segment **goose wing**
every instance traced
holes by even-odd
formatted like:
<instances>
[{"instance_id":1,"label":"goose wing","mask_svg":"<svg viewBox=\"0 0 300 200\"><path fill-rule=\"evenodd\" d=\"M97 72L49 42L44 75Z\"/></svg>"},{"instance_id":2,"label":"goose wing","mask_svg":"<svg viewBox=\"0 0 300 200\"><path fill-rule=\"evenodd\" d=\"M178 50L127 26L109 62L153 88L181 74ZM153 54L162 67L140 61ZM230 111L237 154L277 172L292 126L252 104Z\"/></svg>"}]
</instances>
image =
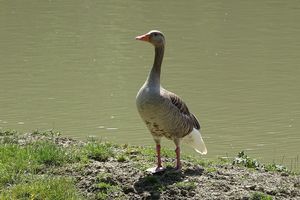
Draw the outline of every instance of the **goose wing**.
<instances>
[{"instance_id":1,"label":"goose wing","mask_svg":"<svg viewBox=\"0 0 300 200\"><path fill-rule=\"evenodd\" d=\"M172 104L179 110L182 115L186 115L185 116L191 124L192 126L198 130L200 130L200 124L198 120L197 119L194 114L190 113L190 112L187 106L181 98L175 94L170 92L168 92L168 95Z\"/></svg>"}]
</instances>

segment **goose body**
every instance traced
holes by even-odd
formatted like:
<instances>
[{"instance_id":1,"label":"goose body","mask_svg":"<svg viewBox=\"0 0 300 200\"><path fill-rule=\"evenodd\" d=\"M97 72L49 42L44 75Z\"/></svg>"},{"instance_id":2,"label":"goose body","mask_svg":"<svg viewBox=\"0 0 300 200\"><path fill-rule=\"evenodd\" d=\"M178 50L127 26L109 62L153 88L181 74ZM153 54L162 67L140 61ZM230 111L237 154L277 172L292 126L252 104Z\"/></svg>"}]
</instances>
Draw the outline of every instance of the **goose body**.
<instances>
[{"instance_id":1,"label":"goose body","mask_svg":"<svg viewBox=\"0 0 300 200\"><path fill-rule=\"evenodd\" d=\"M180 142L182 140L189 144L200 154L206 154L207 150L200 133L200 124L194 114L190 112L187 106L179 96L163 88L160 84L160 78L161 66L163 58L165 45L165 39L163 34L159 31L154 30L140 36L136 37L136 39L149 42L153 44L155 48L155 57L153 66L144 84L139 91L136 98L136 104L139 113L153 137L156 143L157 159L157 167L149 170L153 172L157 172L163 170L160 153L160 142L162 137L165 137L171 140L173 140L176 146L176 168L181 169L180 156Z\"/></svg>"}]
</instances>

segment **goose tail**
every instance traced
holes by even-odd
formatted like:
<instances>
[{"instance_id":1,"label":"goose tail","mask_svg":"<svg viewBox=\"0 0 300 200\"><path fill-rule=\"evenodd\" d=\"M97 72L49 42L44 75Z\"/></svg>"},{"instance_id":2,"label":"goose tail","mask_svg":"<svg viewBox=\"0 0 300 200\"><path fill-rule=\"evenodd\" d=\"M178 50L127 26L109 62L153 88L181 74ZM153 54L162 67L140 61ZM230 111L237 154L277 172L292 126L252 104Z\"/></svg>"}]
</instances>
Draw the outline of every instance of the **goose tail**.
<instances>
[{"instance_id":1,"label":"goose tail","mask_svg":"<svg viewBox=\"0 0 300 200\"><path fill-rule=\"evenodd\" d=\"M190 146L195 149L196 152L201 154L203 155L207 154L207 149L203 140L201 136L201 135L200 131L194 128L191 133L186 136L183 138L183 142L187 143Z\"/></svg>"}]
</instances>

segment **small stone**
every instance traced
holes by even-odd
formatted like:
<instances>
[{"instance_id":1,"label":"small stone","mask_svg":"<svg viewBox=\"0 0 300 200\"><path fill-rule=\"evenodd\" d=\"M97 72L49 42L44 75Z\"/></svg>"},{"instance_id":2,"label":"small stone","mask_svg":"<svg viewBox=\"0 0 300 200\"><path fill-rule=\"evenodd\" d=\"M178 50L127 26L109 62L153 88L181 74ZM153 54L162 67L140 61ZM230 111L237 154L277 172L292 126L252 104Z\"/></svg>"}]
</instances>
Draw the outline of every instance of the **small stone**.
<instances>
[{"instance_id":1,"label":"small stone","mask_svg":"<svg viewBox=\"0 0 300 200\"><path fill-rule=\"evenodd\" d=\"M189 191L189 196L193 197L194 196L197 194L193 191Z\"/></svg>"},{"instance_id":2,"label":"small stone","mask_svg":"<svg viewBox=\"0 0 300 200\"><path fill-rule=\"evenodd\" d=\"M151 195L148 191L144 191L146 192L143 192L143 198L146 199L149 197L151 197Z\"/></svg>"},{"instance_id":3,"label":"small stone","mask_svg":"<svg viewBox=\"0 0 300 200\"><path fill-rule=\"evenodd\" d=\"M256 186L257 185L249 185L245 186L247 188L245 189L255 190Z\"/></svg>"}]
</instances>

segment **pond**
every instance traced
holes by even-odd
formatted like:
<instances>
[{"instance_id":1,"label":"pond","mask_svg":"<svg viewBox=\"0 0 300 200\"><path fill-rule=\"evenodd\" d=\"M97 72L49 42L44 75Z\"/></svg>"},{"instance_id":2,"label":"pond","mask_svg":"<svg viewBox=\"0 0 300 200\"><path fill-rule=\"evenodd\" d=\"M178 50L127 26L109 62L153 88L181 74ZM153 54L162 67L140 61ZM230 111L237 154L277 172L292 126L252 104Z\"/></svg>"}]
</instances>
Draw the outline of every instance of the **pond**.
<instances>
[{"instance_id":1,"label":"pond","mask_svg":"<svg viewBox=\"0 0 300 200\"><path fill-rule=\"evenodd\" d=\"M291 168L300 168L299 158L300 146L300 25L300 3L296 1L267 0L263 1L186 1L139 1L135 0L123 1L70 0L60 1L55 0L41 1L36 0L20 1L0 1L0 125L1 129L14 129L22 132L26 131L51 129L60 130L64 135L85 139L90 135L116 142L143 145L154 145L153 139L138 115L135 103L135 95L145 80L153 61L154 51L151 45L136 41L134 37L154 29L161 30L166 36L167 45L162 70L162 85L167 89L181 96L201 123L202 133L209 152L204 158L232 157L242 150L261 161L282 163ZM164 140L163 145L173 148L172 142ZM184 153L193 153L192 149L185 147Z\"/></svg>"}]
</instances>

